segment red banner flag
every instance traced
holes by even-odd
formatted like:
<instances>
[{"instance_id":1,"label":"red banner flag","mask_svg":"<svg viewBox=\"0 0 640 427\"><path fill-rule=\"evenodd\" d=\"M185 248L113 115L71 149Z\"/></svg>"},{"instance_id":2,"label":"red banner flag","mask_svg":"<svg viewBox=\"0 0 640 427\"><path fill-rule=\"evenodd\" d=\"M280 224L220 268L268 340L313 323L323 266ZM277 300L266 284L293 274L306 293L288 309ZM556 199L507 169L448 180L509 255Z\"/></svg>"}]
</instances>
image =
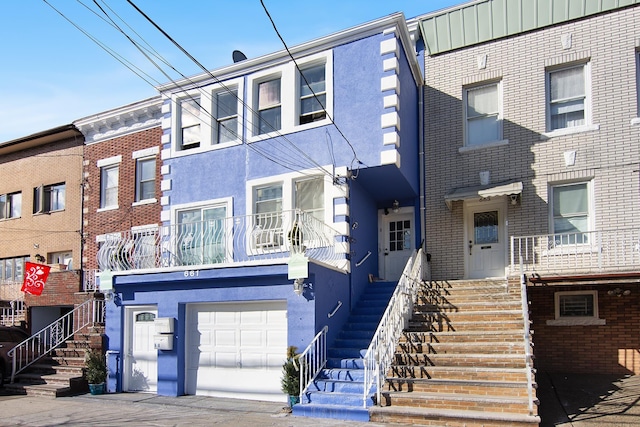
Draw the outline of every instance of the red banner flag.
<instances>
[{"instance_id":1,"label":"red banner flag","mask_svg":"<svg viewBox=\"0 0 640 427\"><path fill-rule=\"evenodd\" d=\"M21 291L33 295L38 296L42 294L45 283L49 274L50 268L49 266L29 262L25 262L25 270L24 279Z\"/></svg>"}]
</instances>

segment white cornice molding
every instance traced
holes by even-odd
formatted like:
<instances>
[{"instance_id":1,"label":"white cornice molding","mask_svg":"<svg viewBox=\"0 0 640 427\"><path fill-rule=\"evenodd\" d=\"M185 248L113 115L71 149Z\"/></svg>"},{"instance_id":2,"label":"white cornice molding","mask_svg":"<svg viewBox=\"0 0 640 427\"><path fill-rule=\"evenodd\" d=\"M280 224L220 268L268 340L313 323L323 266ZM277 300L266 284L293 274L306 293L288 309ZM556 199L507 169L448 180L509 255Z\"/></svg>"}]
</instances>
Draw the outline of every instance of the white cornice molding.
<instances>
[{"instance_id":1,"label":"white cornice molding","mask_svg":"<svg viewBox=\"0 0 640 427\"><path fill-rule=\"evenodd\" d=\"M162 115L162 100L160 96L156 96L145 100L83 118L78 120L73 123L77 128L85 137L85 144L91 144L160 126Z\"/></svg>"}]
</instances>

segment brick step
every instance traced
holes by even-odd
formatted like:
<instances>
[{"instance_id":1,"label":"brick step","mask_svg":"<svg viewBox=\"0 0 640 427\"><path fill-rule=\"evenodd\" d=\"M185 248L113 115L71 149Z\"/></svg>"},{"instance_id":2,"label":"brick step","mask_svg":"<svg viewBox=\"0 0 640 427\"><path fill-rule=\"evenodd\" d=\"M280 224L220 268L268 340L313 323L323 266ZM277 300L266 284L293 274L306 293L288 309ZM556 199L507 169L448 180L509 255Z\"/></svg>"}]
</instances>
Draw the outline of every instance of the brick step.
<instances>
[{"instance_id":1,"label":"brick step","mask_svg":"<svg viewBox=\"0 0 640 427\"><path fill-rule=\"evenodd\" d=\"M411 322L422 322L455 323L456 321L469 322L499 322L523 319L522 310L489 310L485 311L466 311L445 313L437 311L413 311Z\"/></svg>"},{"instance_id":2,"label":"brick step","mask_svg":"<svg viewBox=\"0 0 640 427\"><path fill-rule=\"evenodd\" d=\"M12 384L5 384L5 387L8 392L15 395L42 396L51 398L67 396L87 392L84 390L74 390L67 382L66 386L59 385L39 384L14 383Z\"/></svg>"},{"instance_id":3,"label":"brick step","mask_svg":"<svg viewBox=\"0 0 640 427\"><path fill-rule=\"evenodd\" d=\"M51 358L54 364L59 366L63 366L84 367L85 365L85 356L80 357L52 356Z\"/></svg>"},{"instance_id":4,"label":"brick step","mask_svg":"<svg viewBox=\"0 0 640 427\"><path fill-rule=\"evenodd\" d=\"M462 380L438 379L418 378L420 379L392 377L387 377L383 390L393 392L412 392L443 393L457 393L464 394L509 396L528 397L528 387L526 381L484 381ZM535 397L535 385L532 391Z\"/></svg>"},{"instance_id":5,"label":"brick step","mask_svg":"<svg viewBox=\"0 0 640 427\"><path fill-rule=\"evenodd\" d=\"M512 414L503 412L469 411L404 407L393 406L381 407L375 407L369 408L370 422L385 423L398 423L427 426L468 427L537 427L541 421L539 416L533 415Z\"/></svg>"},{"instance_id":6,"label":"brick step","mask_svg":"<svg viewBox=\"0 0 640 427\"><path fill-rule=\"evenodd\" d=\"M479 342L522 342L524 333L522 327L521 329L503 330L501 329L488 331L484 330L469 331L451 332L417 331L404 331L399 340L399 344L405 344L409 343L413 344L436 343Z\"/></svg>"},{"instance_id":7,"label":"brick step","mask_svg":"<svg viewBox=\"0 0 640 427\"><path fill-rule=\"evenodd\" d=\"M472 311L486 311L509 310L521 310L521 302L518 300L504 300L500 301L474 300L455 301L447 300L440 300L433 298L428 301L419 299L414 306L414 310L418 312L437 312L450 313Z\"/></svg>"},{"instance_id":8,"label":"brick step","mask_svg":"<svg viewBox=\"0 0 640 427\"><path fill-rule=\"evenodd\" d=\"M509 368L487 367L443 366L422 366L400 365L392 365L387 373L387 377L405 378L412 379L437 379L456 380L479 381L510 382L527 382L527 373L526 368Z\"/></svg>"},{"instance_id":9,"label":"brick step","mask_svg":"<svg viewBox=\"0 0 640 427\"><path fill-rule=\"evenodd\" d=\"M66 358L66 357L73 358L84 358L87 350L79 348L58 347L52 351L53 357L57 357Z\"/></svg>"},{"instance_id":10,"label":"brick step","mask_svg":"<svg viewBox=\"0 0 640 427\"><path fill-rule=\"evenodd\" d=\"M403 353L394 355L393 364L396 365L438 366L487 367L506 368L525 368L525 357L521 354L476 354L472 353L462 354L435 354L413 353Z\"/></svg>"},{"instance_id":11,"label":"brick step","mask_svg":"<svg viewBox=\"0 0 640 427\"><path fill-rule=\"evenodd\" d=\"M383 406L398 406L420 408L473 411L478 412L504 412L514 414L528 415L529 411L528 398L515 396L494 396L467 394L448 393L404 392L386 392L382 394Z\"/></svg>"},{"instance_id":12,"label":"brick step","mask_svg":"<svg viewBox=\"0 0 640 427\"><path fill-rule=\"evenodd\" d=\"M484 342L430 343L400 343L397 348L398 354L408 353L413 354L466 354L470 353L477 354L522 354L524 350L524 345L521 339L517 342Z\"/></svg>"},{"instance_id":13,"label":"brick step","mask_svg":"<svg viewBox=\"0 0 640 427\"><path fill-rule=\"evenodd\" d=\"M45 375L48 374L61 374L73 377L81 377L83 374L83 367L79 366L60 365L43 362L44 363L34 364L29 367L29 371Z\"/></svg>"},{"instance_id":14,"label":"brick step","mask_svg":"<svg viewBox=\"0 0 640 427\"><path fill-rule=\"evenodd\" d=\"M59 386L69 386L72 381L82 379L82 375L57 373L51 374L44 374L33 372L29 372L27 373L21 373L16 376L17 381L20 383L25 383L30 385L43 384Z\"/></svg>"},{"instance_id":15,"label":"brick step","mask_svg":"<svg viewBox=\"0 0 640 427\"><path fill-rule=\"evenodd\" d=\"M453 332L458 331L462 332L475 331L495 331L506 330L523 329L523 319L515 320L487 321L470 318L466 320L457 320L454 322L444 320L437 322L430 322L410 320L405 331L410 333L417 332Z\"/></svg>"}]
</instances>

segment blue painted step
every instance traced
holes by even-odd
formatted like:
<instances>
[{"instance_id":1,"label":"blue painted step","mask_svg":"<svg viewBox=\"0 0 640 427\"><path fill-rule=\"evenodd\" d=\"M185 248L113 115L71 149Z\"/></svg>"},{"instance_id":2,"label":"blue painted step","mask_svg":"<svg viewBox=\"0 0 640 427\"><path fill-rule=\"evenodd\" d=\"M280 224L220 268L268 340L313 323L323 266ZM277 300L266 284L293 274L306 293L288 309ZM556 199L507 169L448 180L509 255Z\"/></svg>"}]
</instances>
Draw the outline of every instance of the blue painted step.
<instances>
[{"instance_id":1,"label":"blue painted step","mask_svg":"<svg viewBox=\"0 0 640 427\"><path fill-rule=\"evenodd\" d=\"M336 339L327 352L328 358L326 366L309 387L302 403L293 406L293 415L328 418L369 421L368 411L363 400L364 386L364 365L363 358L396 286L396 283L382 282L377 282L370 285L356 305ZM365 403L367 407L374 404L370 396Z\"/></svg>"}]
</instances>

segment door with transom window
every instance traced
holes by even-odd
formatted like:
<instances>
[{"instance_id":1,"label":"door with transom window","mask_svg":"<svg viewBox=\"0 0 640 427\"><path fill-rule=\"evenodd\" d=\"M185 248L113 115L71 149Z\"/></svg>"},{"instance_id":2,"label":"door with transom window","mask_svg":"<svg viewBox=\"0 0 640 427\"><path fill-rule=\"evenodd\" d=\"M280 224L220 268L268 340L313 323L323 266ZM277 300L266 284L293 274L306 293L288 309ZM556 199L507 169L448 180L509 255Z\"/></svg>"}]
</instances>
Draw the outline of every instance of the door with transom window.
<instances>
[{"instance_id":1,"label":"door with transom window","mask_svg":"<svg viewBox=\"0 0 640 427\"><path fill-rule=\"evenodd\" d=\"M383 280L390 281L398 281L401 276L407 262L415 248L415 235L413 214L413 208L401 208L396 212L389 210L382 212L380 218L380 231L379 240L380 244L379 253L379 275Z\"/></svg>"},{"instance_id":2,"label":"door with transom window","mask_svg":"<svg viewBox=\"0 0 640 427\"><path fill-rule=\"evenodd\" d=\"M496 203L491 201L471 202L465 202L465 255L468 278L474 279L505 276L506 259L505 200L501 200Z\"/></svg>"}]
</instances>

